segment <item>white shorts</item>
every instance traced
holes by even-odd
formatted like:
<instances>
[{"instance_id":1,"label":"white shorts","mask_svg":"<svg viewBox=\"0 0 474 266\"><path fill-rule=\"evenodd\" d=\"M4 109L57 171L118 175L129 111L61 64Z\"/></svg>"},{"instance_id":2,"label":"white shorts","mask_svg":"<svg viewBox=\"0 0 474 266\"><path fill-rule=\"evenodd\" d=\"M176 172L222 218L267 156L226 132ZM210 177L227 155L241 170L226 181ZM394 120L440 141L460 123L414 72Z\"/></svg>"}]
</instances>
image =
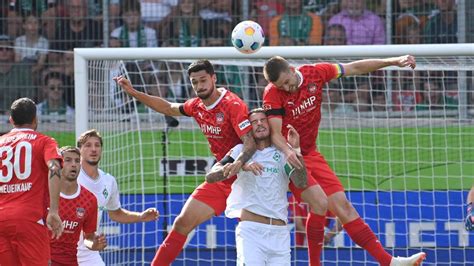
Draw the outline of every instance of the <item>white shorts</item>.
<instances>
[{"instance_id":1,"label":"white shorts","mask_svg":"<svg viewBox=\"0 0 474 266\"><path fill-rule=\"evenodd\" d=\"M87 250L88 251L83 251L79 252L77 257L79 266L105 266L105 264L102 259L99 252L95 251Z\"/></svg>"},{"instance_id":2,"label":"white shorts","mask_svg":"<svg viewBox=\"0 0 474 266\"><path fill-rule=\"evenodd\" d=\"M247 266L279 265L284 266L290 265L291 261L290 236L289 229L285 226L270 225L248 221L242 221L236 226L237 265L240 266L244 265Z\"/></svg>"}]
</instances>

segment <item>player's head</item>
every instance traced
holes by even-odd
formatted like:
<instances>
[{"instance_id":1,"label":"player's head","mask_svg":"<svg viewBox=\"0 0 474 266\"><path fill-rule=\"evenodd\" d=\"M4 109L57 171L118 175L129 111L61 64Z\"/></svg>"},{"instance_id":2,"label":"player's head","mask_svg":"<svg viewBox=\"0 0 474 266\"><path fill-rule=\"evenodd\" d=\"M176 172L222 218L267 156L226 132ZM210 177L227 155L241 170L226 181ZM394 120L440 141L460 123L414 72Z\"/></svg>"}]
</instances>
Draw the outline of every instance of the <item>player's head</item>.
<instances>
[{"instance_id":1,"label":"player's head","mask_svg":"<svg viewBox=\"0 0 474 266\"><path fill-rule=\"evenodd\" d=\"M35 103L31 99L27 98L22 98L15 100L12 104L10 108L10 122L14 127L19 128L30 128L36 130L37 126L37 120L36 111L37 111Z\"/></svg>"},{"instance_id":2,"label":"player's head","mask_svg":"<svg viewBox=\"0 0 474 266\"><path fill-rule=\"evenodd\" d=\"M77 178L80 172L80 158L81 158L79 149L75 147L71 146L65 146L60 149L60 150L63 160L63 166L61 175L64 178L68 181L73 181L77 180Z\"/></svg>"},{"instance_id":3,"label":"player's head","mask_svg":"<svg viewBox=\"0 0 474 266\"><path fill-rule=\"evenodd\" d=\"M92 129L85 132L80 135L77 142L77 146L80 150L82 162L92 165L96 166L100 162L102 150L103 142L102 138L99 132L95 129Z\"/></svg>"},{"instance_id":4,"label":"player's head","mask_svg":"<svg viewBox=\"0 0 474 266\"><path fill-rule=\"evenodd\" d=\"M290 65L288 61L282 57L278 56L274 56L267 61L264 66L264 76L267 81L272 83L279 89L291 93L297 91L299 83L299 79L296 73L294 68Z\"/></svg>"},{"instance_id":5,"label":"player's head","mask_svg":"<svg viewBox=\"0 0 474 266\"><path fill-rule=\"evenodd\" d=\"M262 108L254 108L256 109L252 109L249 113L249 120L252 126L252 130L254 137L257 142L262 141L266 141L266 140L270 141L270 128L265 110Z\"/></svg>"},{"instance_id":6,"label":"player's head","mask_svg":"<svg viewBox=\"0 0 474 266\"><path fill-rule=\"evenodd\" d=\"M213 65L207 60L199 60L194 62L189 66L187 71L194 91L199 98L204 100L208 98L215 92L216 88L216 83L217 79L215 73Z\"/></svg>"}]
</instances>

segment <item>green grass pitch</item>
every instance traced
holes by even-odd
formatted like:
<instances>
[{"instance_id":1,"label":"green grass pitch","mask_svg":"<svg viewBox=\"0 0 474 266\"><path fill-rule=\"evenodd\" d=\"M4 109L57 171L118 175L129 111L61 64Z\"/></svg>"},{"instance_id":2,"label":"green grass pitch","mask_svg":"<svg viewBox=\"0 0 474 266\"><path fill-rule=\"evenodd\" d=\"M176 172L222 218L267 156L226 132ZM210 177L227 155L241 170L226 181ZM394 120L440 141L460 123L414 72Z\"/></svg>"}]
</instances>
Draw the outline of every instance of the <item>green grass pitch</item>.
<instances>
[{"instance_id":1,"label":"green grass pitch","mask_svg":"<svg viewBox=\"0 0 474 266\"><path fill-rule=\"evenodd\" d=\"M424 128L372 128L320 130L318 139L319 149L341 180L347 190L460 190L469 189L474 181L474 127L457 127L441 128L428 127ZM139 133L128 133L120 134L105 140L105 149L109 149L109 161L104 161L108 166L103 169L117 177L122 193L163 193L163 179L159 174L158 163L162 155L161 140L161 132L143 131ZM174 131L169 133L169 157L210 157L207 142L199 131ZM204 180L204 176L170 176L167 181L167 193L189 193ZM74 133L54 132L45 132L57 139L60 145L74 145ZM137 146L138 140L140 135L141 144Z\"/></svg>"}]
</instances>

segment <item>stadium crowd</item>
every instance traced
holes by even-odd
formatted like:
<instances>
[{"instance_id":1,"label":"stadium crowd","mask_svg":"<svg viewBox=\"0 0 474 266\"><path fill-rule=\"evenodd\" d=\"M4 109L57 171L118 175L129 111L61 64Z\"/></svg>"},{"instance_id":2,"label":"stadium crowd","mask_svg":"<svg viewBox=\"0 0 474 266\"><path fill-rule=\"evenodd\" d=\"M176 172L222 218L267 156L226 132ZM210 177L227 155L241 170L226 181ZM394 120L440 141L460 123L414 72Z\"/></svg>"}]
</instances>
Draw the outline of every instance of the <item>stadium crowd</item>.
<instances>
[{"instance_id":1,"label":"stadium crowd","mask_svg":"<svg viewBox=\"0 0 474 266\"><path fill-rule=\"evenodd\" d=\"M245 17L257 21L263 28L266 34L266 45L362 45L385 44L457 43L463 41L472 42L474 38L474 28L468 18L464 29L458 27L458 9L456 0L395 0L392 7L386 7L386 0L248 0L250 14L243 14L243 0L109 0L108 10L103 10L102 0L0 0L0 96L0 114L5 114L13 100L22 97L30 97L37 102L40 115L61 115L67 122L74 118L74 85L73 47L174 47L229 46L232 28ZM344 78L330 84L326 89L324 112L348 115L359 112L388 110L393 111L434 110L456 109L458 105L457 73L448 71L392 72L393 85L390 96L386 91L387 73L382 70L369 75ZM177 64L159 64L154 75L145 77L148 82L148 93L163 96L181 102L193 94L184 74L185 67ZM256 68L249 76L250 84L258 89L248 90L242 83L243 78L237 66L218 66L218 82L244 98L251 108L260 102L264 84L261 68ZM474 13L473 1L466 1L466 17ZM109 32L104 36L104 23L108 23ZM472 105L474 101L472 92L468 103ZM460 39L461 32L465 37Z\"/></svg>"}]
</instances>

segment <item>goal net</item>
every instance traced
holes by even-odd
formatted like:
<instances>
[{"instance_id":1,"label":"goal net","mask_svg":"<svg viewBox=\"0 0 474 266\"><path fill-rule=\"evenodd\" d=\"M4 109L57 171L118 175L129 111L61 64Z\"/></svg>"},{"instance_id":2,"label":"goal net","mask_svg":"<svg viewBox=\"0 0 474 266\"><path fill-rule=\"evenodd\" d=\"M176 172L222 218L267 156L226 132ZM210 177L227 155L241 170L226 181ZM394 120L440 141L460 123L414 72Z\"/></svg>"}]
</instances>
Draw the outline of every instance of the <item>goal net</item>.
<instances>
[{"instance_id":1,"label":"goal net","mask_svg":"<svg viewBox=\"0 0 474 266\"><path fill-rule=\"evenodd\" d=\"M216 66L218 83L241 96L250 108L261 106L262 94L265 83L262 72L264 61L275 54L286 57L295 65L322 62L349 62L357 59L412 54L418 58L416 70L389 67L366 75L338 79L326 85L323 93L322 118L317 145L346 188L346 194L361 216L376 234L387 251L397 256L407 256L420 251L428 253L427 262L439 265L462 265L474 263L474 235L464 231L465 203L467 192L474 183L474 128L472 117L474 113L474 53L470 45L417 45L419 46L265 47L255 55L245 56L230 48L75 49L76 115L76 136L88 128L97 128L105 138L101 168L115 176L120 186L122 207L136 212L155 206L160 212L160 221L124 225L113 222L105 216L99 229L107 234L109 246L102 254L107 265L148 265L189 195L204 179L204 175L214 162L203 134L192 118L182 117L171 119L149 109L122 92L111 78L121 74L130 79L136 89L177 102L183 102L194 95L186 73L187 66L196 59L207 58ZM200 225L189 236L185 248L173 265L235 265L236 256L234 231L237 221L218 216ZM326 244L322 255L323 265L377 265L374 260L342 231ZM307 252L304 243L292 238L292 265L307 265ZM295 224L298 212L292 211L290 216L292 235L298 234Z\"/></svg>"}]
</instances>

